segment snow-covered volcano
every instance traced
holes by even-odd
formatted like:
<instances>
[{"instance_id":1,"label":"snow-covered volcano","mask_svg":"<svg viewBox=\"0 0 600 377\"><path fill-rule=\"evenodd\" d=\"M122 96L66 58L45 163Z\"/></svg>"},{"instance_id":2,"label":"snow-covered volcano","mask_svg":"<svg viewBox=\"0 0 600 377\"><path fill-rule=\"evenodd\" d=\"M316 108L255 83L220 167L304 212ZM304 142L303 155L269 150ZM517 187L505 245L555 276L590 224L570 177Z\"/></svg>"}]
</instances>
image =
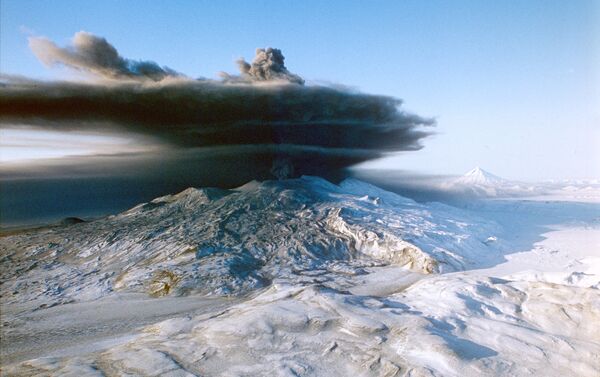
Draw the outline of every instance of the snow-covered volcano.
<instances>
[{"instance_id":1,"label":"snow-covered volcano","mask_svg":"<svg viewBox=\"0 0 600 377\"><path fill-rule=\"evenodd\" d=\"M527 198L533 200L549 200L598 203L600 199L600 185L597 180L592 179L584 180L568 180L533 182L524 182L502 178L479 167L476 167L463 175L455 178L450 178L434 184L434 188L467 200L491 198L502 198L506 199L515 198Z\"/></svg>"},{"instance_id":2,"label":"snow-covered volcano","mask_svg":"<svg viewBox=\"0 0 600 377\"><path fill-rule=\"evenodd\" d=\"M510 197L532 195L537 192L534 186L520 182L508 180L495 175L479 167L476 167L465 174L459 177L443 183L442 189L473 197L485 198L488 197Z\"/></svg>"},{"instance_id":3,"label":"snow-covered volcano","mask_svg":"<svg viewBox=\"0 0 600 377\"><path fill-rule=\"evenodd\" d=\"M137 206L120 214L88 223L81 223L4 238L1 242L4 258L10 258L14 268L2 270L3 292L9 301L40 300L40 304L50 305L55 301L96 299L115 291L130 291L150 293L154 295L227 294L243 292L268 285L273 279L303 271L351 264L367 266L393 264L424 273L460 270L482 262L476 252L486 238L495 234L496 224L467 216L451 206L428 207L360 181L351 179L335 185L315 176L282 181L252 182L234 190L188 188L179 194L165 196ZM497 253L491 248L485 260L499 258ZM26 290L15 289L25 286Z\"/></svg>"},{"instance_id":4,"label":"snow-covered volcano","mask_svg":"<svg viewBox=\"0 0 600 377\"><path fill-rule=\"evenodd\" d=\"M455 180L455 184L470 185L475 185L492 186L503 185L508 183L508 181L478 167L474 168L462 176Z\"/></svg>"},{"instance_id":5,"label":"snow-covered volcano","mask_svg":"<svg viewBox=\"0 0 600 377\"><path fill-rule=\"evenodd\" d=\"M2 375L143 376L492 376L564 375L595 376L599 368L600 334L596 325L600 320L600 263L591 245L600 244L597 222L598 205L503 201L477 202L468 210L437 203L421 204L352 178L335 185L316 176L280 181L251 182L234 190L190 188L178 194L161 197L116 215L89 222L69 221L53 226L0 236L2 325ZM588 242L538 243L544 225L583 223L577 239Z\"/></svg>"}]
</instances>

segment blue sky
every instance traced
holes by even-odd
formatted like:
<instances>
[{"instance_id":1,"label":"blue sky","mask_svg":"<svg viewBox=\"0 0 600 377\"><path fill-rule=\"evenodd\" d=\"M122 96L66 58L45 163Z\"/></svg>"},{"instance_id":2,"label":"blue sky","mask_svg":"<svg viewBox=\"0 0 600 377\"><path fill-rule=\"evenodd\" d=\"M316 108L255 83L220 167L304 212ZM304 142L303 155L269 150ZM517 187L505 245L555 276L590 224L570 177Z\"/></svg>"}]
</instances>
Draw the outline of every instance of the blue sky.
<instances>
[{"instance_id":1,"label":"blue sky","mask_svg":"<svg viewBox=\"0 0 600 377\"><path fill-rule=\"evenodd\" d=\"M372 167L389 167L429 173L462 173L477 165L505 177L519 179L600 177L600 1L291 1L46 1L0 0L0 70L4 73L47 79L63 78L67 71L46 69L27 47L27 34L43 35L65 46L76 31L85 30L104 37L127 58L153 60L190 76L215 78L219 71L236 72L235 60L240 57L252 59L256 47L273 46L283 50L288 68L311 82L323 81L347 85L368 93L389 95L403 99L405 108L421 115L436 117L438 134L425 141L425 149L368 164Z\"/></svg>"}]
</instances>

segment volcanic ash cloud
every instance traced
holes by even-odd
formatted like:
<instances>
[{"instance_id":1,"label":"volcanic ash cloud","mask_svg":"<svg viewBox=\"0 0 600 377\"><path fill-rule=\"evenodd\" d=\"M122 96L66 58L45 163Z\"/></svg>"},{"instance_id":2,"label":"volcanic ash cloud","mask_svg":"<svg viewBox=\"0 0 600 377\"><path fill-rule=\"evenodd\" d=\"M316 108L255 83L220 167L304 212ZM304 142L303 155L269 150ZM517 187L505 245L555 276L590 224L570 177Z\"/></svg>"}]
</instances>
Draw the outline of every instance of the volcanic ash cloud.
<instances>
[{"instance_id":1,"label":"volcanic ash cloud","mask_svg":"<svg viewBox=\"0 0 600 377\"><path fill-rule=\"evenodd\" d=\"M192 149L201 151L198 164L219 164L226 160L231 164L227 169L233 168L236 160L254 161L249 168L259 179L274 175L280 177L305 174L336 175L348 166L395 152L421 149L421 140L429 134L422 127L432 125L433 121L400 110L401 101L392 97L371 95L332 87L304 85L304 80L286 68L281 50L270 48L257 50L253 63L239 60L240 75L222 74L222 80L193 79L150 61L136 61L123 58L114 47L103 38L79 31L73 38L72 45L64 48L47 39L38 37L30 38L30 46L41 61L51 65L63 65L90 74L96 80L83 82L45 82L5 76L0 87L0 126L23 126L67 130L93 130L104 129L153 137L170 150Z\"/></svg>"}]
</instances>

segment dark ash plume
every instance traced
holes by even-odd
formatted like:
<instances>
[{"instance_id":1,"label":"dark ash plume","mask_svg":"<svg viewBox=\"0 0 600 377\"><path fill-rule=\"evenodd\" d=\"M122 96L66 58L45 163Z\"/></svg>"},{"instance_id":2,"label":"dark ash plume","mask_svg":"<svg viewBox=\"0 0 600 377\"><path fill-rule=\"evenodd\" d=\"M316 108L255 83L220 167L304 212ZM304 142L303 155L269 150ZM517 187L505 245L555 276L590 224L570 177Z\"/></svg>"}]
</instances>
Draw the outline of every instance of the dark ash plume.
<instances>
[{"instance_id":1,"label":"dark ash plume","mask_svg":"<svg viewBox=\"0 0 600 377\"><path fill-rule=\"evenodd\" d=\"M186 156L187 166L194 165L188 161L198 161L199 170L211 164L212 170L221 167L229 174L237 176L236 163L244 167L244 177L249 175L259 179L275 176L279 178L305 174L338 177L346 167L393 152L421 149L420 141L429 134L422 127L432 125L434 121L400 111L401 101L391 97L370 95L324 86L305 86L303 79L285 69L283 53L277 49L259 49L252 64L240 62L242 76L227 76L225 81L197 80L181 77L176 80L159 80L177 75L171 71L149 62L133 62L124 58L103 38L80 32L75 35L73 48L61 49L48 39L33 39L32 48L41 59L49 63L57 62L91 72L104 78L121 79L121 82L92 83L41 82L19 78L6 77L0 81L0 126L15 126L22 125L65 130L96 130L105 128L153 137L174 150L194 150Z\"/></svg>"},{"instance_id":2,"label":"dark ash plume","mask_svg":"<svg viewBox=\"0 0 600 377\"><path fill-rule=\"evenodd\" d=\"M177 72L166 67L160 67L157 63L150 61L135 61L121 57L113 46L104 39L87 32L81 31L73 35L72 46L64 48L59 47L55 43L44 37L29 37L29 46L34 53L41 61L50 66L59 64L104 78L113 79L147 79L158 81L168 77L180 76Z\"/></svg>"},{"instance_id":3,"label":"dark ash plume","mask_svg":"<svg viewBox=\"0 0 600 377\"><path fill-rule=\"evenodd\" d=\"M309 161L318 165L321 170L336 169L365 160L382 156L386 152L407 151L421 149L420 140L428 134L420 128L433 122L398 110L400 101L389 97L350 93L326 87L292 85L259 86L188 80L184 82L150 85L129 83L110 86L68 83L45 83L41 82L10 84L0 90L0 124L24 124L54 129L75 130L110 128L153 136L175 147L216 147L229 148L242 145L260 146L266 150L268 146L277 146L277 156L284 157L293 154L296 160L300 151L314 157ZM313 171L293 164L296 174L308 174Z\"/></svg>"},{"instance_id":4,"label":"dark ash plume","mask_svg":"<svg viewBox=\"0 0 600 377\"><path fill-rule=\"evenodd\" d=\"M238 61L238 65L241 75L249 77L253 80L258 81L281 80L299 84L304 84L304 80L300 77L288 71L284 64L284 57L281 50L272 48L260 49L260 48L256 50L256 55L251 65L242 59Z\"/></svg>"},{"instance_id":5,"label":"dark ash plume","mask_svg":"<svg viewBox=\"0 0 600 377\"><path fill-rule=\"evenodd\" d=\"M284 64L284 57L280 49L270 48L263 49L258 48L254 59L251 64L242 59L237 61L240 76L231 75L222 71L220 75L226 82L239 83L246 83L272 81L276 81L304 85L304 80L299 76L288 71Z\"/></svg>"}]
</instances>

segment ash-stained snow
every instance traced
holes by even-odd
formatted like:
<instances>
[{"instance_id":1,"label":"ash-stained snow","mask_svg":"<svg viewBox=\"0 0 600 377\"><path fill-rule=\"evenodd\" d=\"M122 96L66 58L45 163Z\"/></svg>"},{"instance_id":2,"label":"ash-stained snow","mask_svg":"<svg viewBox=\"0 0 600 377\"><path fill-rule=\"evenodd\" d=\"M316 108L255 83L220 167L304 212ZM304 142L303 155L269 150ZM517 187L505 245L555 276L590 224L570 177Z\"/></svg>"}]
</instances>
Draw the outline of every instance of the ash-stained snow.
<instances>
[{"instance_id":1,"label":"ash-stained snow","mask_svg":"<svg viewBox=\"0 0 600 377\"><path fill-rule=\"evenodd\" d=\"M3 318L2 375L295 376L494 376L498 375L593 376L600 368L600 264L600 205L519 201L478 202L461 209L438 203L421 204L354 179L335 185L314 176L282 181L252 182L235 190L191 189L142 204L118 215L94 221L40 229L0 238Z\"/></svg>"}]
</instances>

